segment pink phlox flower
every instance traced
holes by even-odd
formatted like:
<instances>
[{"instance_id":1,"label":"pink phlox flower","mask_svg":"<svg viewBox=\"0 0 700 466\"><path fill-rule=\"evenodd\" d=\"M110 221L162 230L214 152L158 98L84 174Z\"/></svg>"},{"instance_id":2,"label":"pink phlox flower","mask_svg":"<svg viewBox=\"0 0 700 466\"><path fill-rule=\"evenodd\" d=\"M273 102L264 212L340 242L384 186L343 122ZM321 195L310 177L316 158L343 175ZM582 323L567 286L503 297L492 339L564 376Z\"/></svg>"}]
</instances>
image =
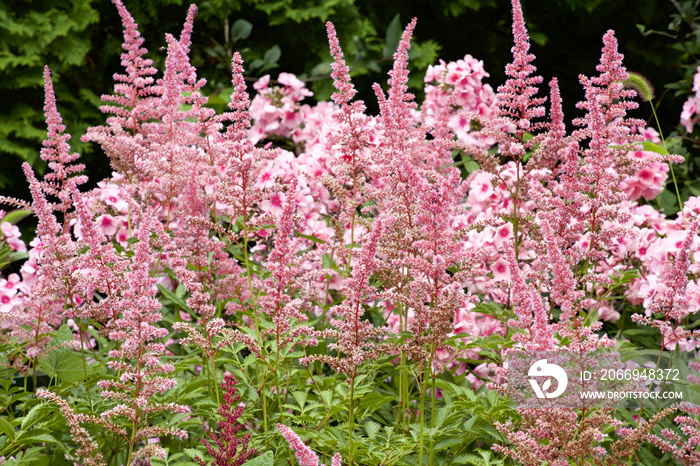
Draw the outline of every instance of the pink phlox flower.
<instances>
[{"instance_id":1,"label":"pink phlox flower","mask_svg":"<svg viewBox=\"0 0 700 466\"><path fill-rule=\"evenodd\" d=\"M261 208L264 212L268 212L274 215L278 215L282 213L285 202L287 197L284 193L280 192L276 192L267 196L261 203Z\"/></svg>"},{"instance_id":2,"label":"pink phlox flower","mask_svg":"<svg viewBox=\"0 0 700 466\"><path fill-rule=\"evenodd\" d=\"M693 81L692 91L694 95L689 96L685 103L684 103L680 117L680 122L685 128L687 133L692 133L694 124L700 119L700 67L699 65L694 76Z\"/></svg>"},{"instance_id":3,"label":"pink phlox flower","mask_svg":"<svg viewBox=\"0 0 700 466\"><path fill-rule=\"evenodd\" d=\"M0 233L2 236L0 240L6 243L11 247L13 251L20 252L27 252L26 244L21 239L21 232L17 226L5 221L0 221Z\"/></svg>"}]
</instances>

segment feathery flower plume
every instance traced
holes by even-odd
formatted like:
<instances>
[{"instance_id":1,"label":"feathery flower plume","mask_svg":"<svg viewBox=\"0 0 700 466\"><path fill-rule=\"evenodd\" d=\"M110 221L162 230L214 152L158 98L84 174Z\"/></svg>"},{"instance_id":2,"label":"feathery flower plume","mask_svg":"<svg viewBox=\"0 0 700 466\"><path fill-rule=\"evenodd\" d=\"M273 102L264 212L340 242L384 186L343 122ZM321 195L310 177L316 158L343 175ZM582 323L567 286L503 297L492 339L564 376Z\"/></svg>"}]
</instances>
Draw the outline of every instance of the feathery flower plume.
<instances>
[{"instance_id":1,"label":"feathery flower plume","mask_svg":"<svg viewBox=\"0 0 700 466\"><path fill-rule=\"evenodd\" d=\"M328 329L318 333L323 336L333 338L337 341L328 347L338 350L339 356L335 357L324 355L314 355L301 358L300 362L305 365L314 361L321 361L329 364L335 371L345 373L354 378L360 365L366 360L375 358L383 350L375 341L379 335L385 333L386 329L374 327L371 322L361 319L365 311L363 305L376 299L376 289L370 283L370 278L377 268L377 261L376 256L380 238L384 231L385 220L380 217L372 225L372 229L366 236L352 271L352 275L344 281L342 290L345 296L343 302L332 308L333 315L338 317L330 321L335 329Z\"/></svg>"},{"instance_id":2,"label":"feathery flower plume","mask_svg":"<svg viewBox=\"0 0 700 466\"><path fill-rule=\"evenodd\" d=\"M121 429L109 421L97 417L76 413L74 409L61 397L47 390L39 389L36 393L37 397L57 404L69 427L71 432L71 437L80 447L74 452L79 458L83 458L86 465L91 466L102 466L106 465L103 455L99 452L99 446L90 435L88 431L79 424L87 422L108 427L114 431L120 431ZM121 434L126 436L126 432L122 431Z\"/></svg>"},{"instance_id":3,"label":"feathery flower plume","mask_svg":"<svg viewBox=\"0 0 700 466\"><path fill-rule=\"evenodd\" d=\"M410 40L418 19L413 18L404 31L397 50L394 54L394 64L390 72L388 98L385 98L384 93L379 85L375 83L373 88L378 98L381 118L383 124L384 136L388 141L392 141L396 149L403 145L401 141L413 133L412 128L413 119L410 111L415 109L417 105L414 100L414 95L408 92L408 52L410 48Z\"/></svg>"},{"instance_id":4,"label":"feathery flower plume","mask_svg":"<svg viewBox=\"0 0 700 466\"><path fill-rule=\"evenodd\" d=\"M555 338L553 327L549 324L549 315L538 292L527 283L519 267L512 248L506 245L505 252L510 268L511 277L513 286L511 300L513 304L513 309L517 319L509 319L508 326L525 330L526 334L514 334L513 339L523 344L527 350L540 351L551 351L557 349L557 342Z\"/></svg>"},{"instance_id":5,"label":"feathery flower plume","mask_svg":"<svg viewBox=\"0 0 700 466\"><path fill-rule=\"evenodd\" d=\"M48 163L51 172L46 174L44 181L40 183L45 193L58 197L60 202L51 208L66 213L71 206L70 197L70 190L68 186L69 176L73 184L78 185L83 184L88 180L86 175L71 176L82 172L85 168L84 164L72 164L79 159L79 153L70 153L70 146L67 141L72 137L65 133L65 126L57 109L55 96L49 67L45 65L44 72L45 105L44 109L48 132L47 138L43 143L43 147L41 151L41 158Z\"/></svg>"},{"instance_id":6,"label":"feathery flower plume","mask_svg":"<svg viewBox=\"0 0 700 466\"><path fill-rule=\"evenodd\" d=\"M109 323L109 337L120 345L109 352L110 360L107 366L121 375L115 380L102 379L97 383L103 397L108 400L116 400L119 404L101 414L104 419L126 418L131 430L128 441L131 452L137 442L147 438L168 435L186 439L187 432L177 428L147 425L155 414L166 412L175 413L188 413L191 409L186 405L156 402L151 398L157 394L164 394L178 383L165 375L174 371L173 363L163 363L161 359L166 347L159 341L168 335L167 329L153 325L161 319L161 305L155 297L155 278L151 277L151 237L154 233L159 237L167 236L150 212L146 212L140 225L130 269L122 279L126 283L119 300L114 302L114 310L120 316Z\"/></svg>"},{"instance_id":7,"label":"feathery flower plume","mask_svg":"<svg viewBox=\"0 0 700 466\"><path fill-rule=\"evenodd\" d=\"M256 450L250 447L250 433L240 437L236 434L244 427L237 421L245 409L237 404L241 396L236 394L236 388L237 380L230 374L225 375L222 386L224 392L223 401L217 410L223 420L219 422L219 433L209 432L209 439L202 438L202 442L213 459L210 466L240 466L247 462L248 458L255 454ZM206 466L207 462L196 456L195 461L202 466Z\"/></svg>"},{"instance_id":8,"label":"feathery flower plume","mask_svg":"<svg viewBox=\"0 0 700 466\"><path fill-rule=\"evenodd\" d=\"M124 39L121 63L125 70L125 74L117 73L112 76L115 82L113 95L104 94L101 98L107 104L100 107L101 112L112 115L107 120L107 125L89 128L86 134L80 139L84 142L94 142L99 143L110 159L113 168L122 173L129 179L135 176L141 178L143 174L139 173L135 163L143 152L146 141L132 138L138 134L147 135L148 121L157 119L156 102L163 90L155 84L154 76L157 72L151 59L145 58L147 51L143 46L144 40L139 33L137 25L121 0L112 0L117 9L122 22Z\"/></svg>"},{"instance_id":9,"label":"feathery flower plume","mask_svg":"<svg viewBox=\"0 0 700 466\"><path fill-rule=\"evenodd\" d=\"M499 116L509 119L516 125L515 134L516 138L522 141L525 132L534 132L538 129L547 127L545 123L534 123L532 119L544 117L545 113L543 105L547 98L539 98L535 97L539 90L537 86L542 83L543 79L540 75L531 75L536 71L536 67L531 63L536 57L529 52L530 46L529 38L524 19L520 0L512 0L513 14L513 24L512 29L515 44L512 49L513 57L513 62L507 65L505 71L508 78L505 84L497 88L496 104Z\"/></svg>"},{"instance_id":10,"label":"feathery flower plume","mask_svg":"<svg viewBox=\"0 0 700 466\"><path fill-rule=\"evenodd\" d=\"M127 74L114 74L115 83L114 89L115 95L103 95L102 100L106 102L114 102L114 106L106 105L100 108L105 113L111 113L115 116L108 119L108 125L115 123L136 134L141 123L150 119L154 116L149 105L150 97L158 95L158 90L153 87L154 81L153 75L158 72L152 65L152 60L145 58L147 51L143 46L144 41L138 30L138 26L124 5L121 0L112 0L118 11L124 30L124 42L122 46L125 52L121 56L122 64Z\"/></svg>"},{"instance_id":11,"label":"feathery flower plume","mask_svg":"<svg viewBox=\"0 0 700 466\"><path fill-rule=\"evenodd\" d=\"M28 180L33 201L32 208L38 219L36 234L42 244L41 253L37 261L40 266L40 271L27 291L31 298L25 301L26 307L8 317L14 321L12 328L12 335L23 343L28 358L35 360L44 354L51 339L50 332L60 326L64 317L63 307L65 298L71 296L76 284L76 278L73 273L76 266L75 259L78 247L71 237L70 232L65 232L56 218L41 186L29 164L25 162L22 167ZM69 178L67 189L73 184Z\"/></svg>"},{"instance_id":12,"label":"feathery flower plume","mask_svg":"<svg viewBox=\"0 0 700 466\"><path fill-rule=\"evenodd\" d=\"M334 86L337 90L332 96L333 101L341 107L350 103L356 94L356 91L350 79L349 69L345 62L343 53L338 40L334 26L331 22L327 22L326 26L331 55L332 55L335 61L331 66L332 70L331 76L334 80Z\"/></svg>"},{"instance_id":13,"label":"feathery flower plume","mask_svg":"<svg viewBox=\"0 0 700 466\"><path fill-rule=\"evenodd\" d=\"M230 101L228 106L232 111L229 118L234 123L227 128L227 139L234 141L243 142L246 138L247 132L251 125L250 121L251 117L248 109L250 106L250 100L246 90L246 86L243 74L244 70L243 66L243 60L238 52L235 52L232 59L232 84L234 89L231 95Z\"/></svg>"},{"instance_id":14,"label":"feathery flower plume","mask_svg":"<svg viewBox=\"0 0 700 466\"><path fill-rule=\"evenodd\" d=\"M282 424L278 423L277 426L280 432L284 437L288 443L291 450L294 451L296 456L299 461L299 466L319 466L319 461L318 457L300 438L292 429Z\"/></svg>"}]
</instances>

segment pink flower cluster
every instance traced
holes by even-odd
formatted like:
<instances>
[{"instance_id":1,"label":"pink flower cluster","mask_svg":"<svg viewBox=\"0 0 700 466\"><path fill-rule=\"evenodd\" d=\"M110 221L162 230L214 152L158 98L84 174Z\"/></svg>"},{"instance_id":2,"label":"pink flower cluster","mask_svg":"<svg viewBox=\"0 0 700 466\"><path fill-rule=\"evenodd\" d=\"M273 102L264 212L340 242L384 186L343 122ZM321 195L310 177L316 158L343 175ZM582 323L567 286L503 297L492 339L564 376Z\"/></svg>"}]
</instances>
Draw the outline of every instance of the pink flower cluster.
<instances>
[{"instance_id":1,"label":"pink flower cluster","mask_svg":"<svg viewBox=\"0 0 700 466\"><path fill-rule=\"evenodd\" d=\"M488 118L493 114L496 95L491 86L481 82L490 75L484 70L483 62L467 54L463 59L447 63L440 59L440 65L433 65L429 66L424 79L426 83L425 90L426 97L422 107L427 125L431 125L443 109L450 107L448 127L459 140L471 144L480 144L486 146L493 144L493 140L483 139L476 140L472 134L477 123L470 114Z\"/></svg>"},{"instance_id":2,"label":"pink flower cluster","mask_svg":"<svg viewBox=\"0 0 700 466\"><path fill-rule=\"evenodd\" d=\"M278 429L288 443L290 448L295 454L299 462L299 466L319 466L319 461L318 457L301 439L292 429L282 424L277 424ZM336 453L332 458L331 466L341 466L342 460L340 453Z\"/></svg>"},{"instance_id":3,"label":"pink flower cluster","mask_svg":"<svg viewBox=\"0 0 700 466\"><path fill-rule=\"evenodd\" d=\"M694 76L692 90L693 95L689 96L685 103L684 103L680 117L680 122L685 128L687 133L692 133L694 125L700 118L700 67L699 65Z\"/></svg>"}]
</instances>

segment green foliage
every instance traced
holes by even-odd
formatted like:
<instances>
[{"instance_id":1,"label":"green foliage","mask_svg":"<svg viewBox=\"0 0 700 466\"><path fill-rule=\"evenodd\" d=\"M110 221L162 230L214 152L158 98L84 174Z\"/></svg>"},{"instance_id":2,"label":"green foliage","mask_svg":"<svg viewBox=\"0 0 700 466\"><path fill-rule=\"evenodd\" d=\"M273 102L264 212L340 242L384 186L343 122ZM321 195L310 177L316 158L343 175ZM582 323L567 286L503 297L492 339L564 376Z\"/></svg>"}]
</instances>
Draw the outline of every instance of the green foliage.
<instances>
[{"instance_id":1,"label":"green foliage","mask_svg":"<svg viewBox=\"0 0 700 466\"><path fill-rule=\"evenodd\" d=\"M37 144L46 136L43 113L39 104L42 86L42 71L45 64L50 65L57 80L64 73L76 73L76 68L85 62L92 45L86 33L88 27L99 21L99 14L93 6L96 0L78 0L70 2L38 1L31 2L10 0L0 4L0 85L0 93L9 98L9 105L0 115L0 152L10 154L34 165L38 162ZM0 189L9 186L13 181L7 177L0 177Z\"/></svg>"}]
</instances>

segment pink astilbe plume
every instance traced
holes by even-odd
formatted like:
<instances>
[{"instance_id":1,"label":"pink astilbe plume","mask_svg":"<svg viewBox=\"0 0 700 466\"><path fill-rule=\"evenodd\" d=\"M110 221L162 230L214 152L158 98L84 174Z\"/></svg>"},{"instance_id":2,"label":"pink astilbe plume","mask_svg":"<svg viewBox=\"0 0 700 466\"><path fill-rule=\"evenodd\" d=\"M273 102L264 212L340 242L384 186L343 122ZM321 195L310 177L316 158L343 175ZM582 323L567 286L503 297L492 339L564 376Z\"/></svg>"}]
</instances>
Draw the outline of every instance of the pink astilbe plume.
<instances>
[{"instance_id":1,"label":"pink astilbe plume","mask_svg":"<svg viewBox=\"0 0 700 466\"><path fill-rule=\"evenodd\" d=\"M553 78L549 83L550 89L550 100L549 129L542 144L533 154L532 160L528 163L528 167L537 168L543 168L548 169L553 179L557 176L559 171L565 171L563 166L557 162L564 161L560 151L564 150L567 143L567 135L562 106L562 101L557 78Z\"/></svg>"},{"instance_id":2,"label":"pink astilbe plume","mask_svg":"<svg viewBox=\"0 0 700 466\"><path fill-rule=\"evenodd\" d=\"M585 416L572 410L552 408L539 409L526 408L518 410L523 418L520 424L521 431L497 422L496 426L508 439L509 445L495 444L492 449L516 460L524 466L540 466L544 464L555 466L566 466L573 464L621 464L612 459L601 444L605 437L608 424L619 427L622 423L612 418L612 410L597 409Z\"/></svg>"},{"instance_id":3,"label":"pink astilbe plume","mask_svg":"<svg viewBox=\"0 0 700 466\"><path fill-rule=\"evenodd\" d=\"M631 317L633 321L658 328L662 336L662 348L675 348L676 343L691 343L691 348L696 346L700 338L700 330L691 331L684 328L683 322L691 313L689 309L689 301L687 296L688 276L691 257L697 244L697 233L700 226L700 220L695 220L688 227L685 238L677 252L672 254L673 262L662 281L665 289L664 293L656 293L647 307L645 315L635 314ZM661 319L654 319L655 315Z\"/></svg>"},{"instance_id":4,"label":"pink astilbe plume","mask_svg":"<svg viewBox=\"0 0 700 466\"><path fill-rule=\"evenodd\" d=\"M394 64L392 69L389 73L389 81L388 102L391 118L384 120L388 130L394 130L405 129L411 119L410 111L417 106L414 100L414 95L408 92L408 80L409 76L408 67L408 52L410 48L410 40L416 25L417 19L413 18L404 31L398 48L394 55Z\"/></svg>"},{"instance_id":5,"label":"pink astilbe plume","mask_svg":"<svg viewBox=\"0 0 700 466\"><path fill-rule=\"evenodd\" d=\"M79 247L85 248L86 252L78 256L77 260L79 273L75 274L79 279L73 292L81 300L81 305L77 306L71 301L71 306L66 309L66 315L77 320L91 319L104 325L116 317L115 302L124 286L124 282L119 278L127 272L128 264L117 253L114 247L97 225L87 204L86 196L73 189L73 199L77 216L77 225L80 229ZM103 299L93 300L96 291L103 295Z\"/></svg>"},{"instance_id":6,"label":"pink astilbe plume","mask_svg":"<svg viewBox=\"0 0 700 466\"><path fill-rule=\"evenodd\" d=\"M526 350L539 351L554 351L557 347L557 341L555 337L554 329L549 323L549 313L539 293L534 289L532 285L527 283L518 265L513 249L507 245L505 250L510 269L512 283L511 300L516 318L508 320L508 327L524 330L526 332L513 335L513 340L522 343Z\"/></svg>"},{"instance_id":7,"label":"pink astilbe plume","mask_svg":"<svg viewBox=\"0 0 700 466\"><path fill-rule=\"evenodd\" d=\"M624 226L630 215L620 207L628 199L621 187L621 181L637 172L641 167L631 162L626 155L630 147L644 139L641 135L631 133L630 126L644 126L641 121L626 118L626 111L637 108L637 103L630 100L637 94L633 89L623 89L623 81L629 76L622 64L622 55L618 53L616 40L613 31L608 31L603 38L604 45L597 70L602 74L595 78L579 77L586 91L586 100L578 103L576 107L587 111L586 116L574 120L574 124L583 127L572 134L573 141L588 140L588 147L581 151L582 159L576 177L570 177L563 183L566 196L571 205L564 213L569 214L562 219L582 234L587 232L589 236L584 258L590 265L591 277L600 283L606 280L595 266L607 259L609 253L604 245L629 234L629 229ZM665 160L676 162L683 159L678 156L665 156ZM649 159L643 163L650 163L655 160ZM565 184L570 184L568 191Z\"/></svg>"},{"instance_id":8,"label":"pink astilbe plume","mask_svg":"<svg viewBox=\"0 0 700 466\"><path fill-rule=\"evenodd\" d=\"M349 104L356 94L356 90L351 82L349 72L349 68L346 64L343 53L340 46L334 26L331 22L327 22L326 26L331 55L332 55L335 61L331 66L332 70L331 76L334 80L334 87L338 90L332 96L333 101L338 105L342 107Z\"/></svg>"},{"instance_id":9,"label":"pink astilbe plume","mask_svg":"<svg viewBox=\"0 0 700 466\"><path fill-rule=\"evenodd\" d=\"M282 424L278 423L277 426L280 432L288 443L290 448L295 454L299 462L299 466L319 466L319 461L318 457L301 439L292 429ZM341 466L342 460L340 453L335 453L332 459L331 466Z\"/></svg>"},{"instance_id":10,"label":"pink astilbe plume","mask_svg":"<svg viewBox=\"0 0 700 466\"><path fill-rule=\"evenodd\" d=\"M70 198L70 190L68 184L69 177L74 185L79 185L84 183L88 180L86 175L71 176L81 173L86 167L82 164L74 164L79 158L79 154L70 152L70 146L67 141L72 137L65 133L65 127L56 106L56 100L51 79L51 72L48 66L44 67L44 75L45 102L44 109L46 121L48 128L48 137L44 140L41 155L42 160L46 161L51 171L44 176L44 181L40 183L45 194L55 196L60 200L57 205L52 206L53 210L63 211L64 218L71 205Z\"/></svg>"},{"instance_id":11,"label":"pink astilbe plume","mask_svg":"<svg viewBox=\"0 0 700 466\"><path fill-rule=\"evenodd\" d=\"M23 344L28 358L35 360L44 354L51 339L49 332L58 328L62 323L64 316L64 306L75 288L77 280L73 273L76 267L77 244L71 237L70 232L66 232L56 218L41 186L28 163L24 163L23 168L30 185L30 190L33 198L32 209L38 219L36 233L41 245L41 251L37 262L40 270L29 285L26 293L29 298L19 307L9 314L3 314L2 319L13 322L12 335ZM68 180L68 190L72 182Z\"/></svg>"},{"instance_id":12,"label":"pink astilbe plume","mask_svg":"<svg viewBox=\"0 0 700 466\"><path fill-rule=\"evenodd\" d=\"M300 248L300 239L291 236L298 227L298 219L294 218L293 213L296 206L292 194L296 191L297 181L295 177L288 188L287 199L282 213L278 219L274 247L270 252L266 263L271 276L260 283L260 288L266 290L266 295L260 297L258 304L263 312L269 316L274 323L274 329L270 329L269 333L274 335L278 349L295 342L296 338L302 334L311 335L314 329L305 325L293 327L293 322L305 322L309 319L303 311L304 302L303 298L292 298L303 286L303 273L296 264L296 253Z\"/></svg>"},{"instance_id":13,"label":"pink astilbe plume","mask_svg":"<svg viewBox=\"0 0 700 466\"><path fill-rule=\"evenodd\" d=\"M152 98L159 94L158 90L152 85L156 82L153 77L158 71L152 66L152 60L145 58L147 51L143 46L144 41L138 30L138 26L123 4L121 0L113 0L120 16L124 30L124 42L122 46L124 50L121 57L122 64L127 74L115 74L113 77L116 82L114 89L115 95L102 95L102 101L115 103L117 105L106 105L100 108L105 113L113 113L113 117L108 118L108 124L117 125L136 134L141 123L154 117L152 104Z\"/></svg>"},{"instance_id":14,"label":"pink astilbe plume","mask_svg":"<svg viewBox=\"0 0 700 466\"><path fill-rule=\"evenodd\" d=\"M277 426L280 432L287 441L291 450L294 451L296 456L299 461L299 466L319 466L319 461L318 457L299 437L292 429L282 424L277 423Z\"/></svg>"},{"instance_id":15,"label":"pink astilbe plume","mask_svg":"<svg viewBox=\"0 0 700 466\"><path fill-rule=\"evenodd\" d=\"M123 436L126 436L126 432L108 420L94 416L78 413L62 398L54 393L43 389L38 389L36 395L40 398L57 404L70 429L71 437L75 443L79 446L74 453L76 456L83 459L85 465L90 466L102 466L106 465L104 458L99 449L99 445L94 440L88 431L79 424L84 423L88 423L101 426Z\"/></svg>"},{"instance_id":16,"label":"pink astilbe plume","mask_svg":"<svg viewBox=\"0 0 700 466\"><path fill-rule=\"evenodd\" d=\"M362 319L365 312L364 304L374 302L377 296L377 289L370 284L370 279L377 268L377 261L376 257L379 240L384 230L385 219L379 218L372 225L372 229L365 237L351 276L344 281L342 291L345 297L342 303L332 308L332 312L335 318L330 321L334 328L318 332L319 336L330 337L337 341L328 347L338 350L339 355L335 357L324 355L314 355L305 357L299 360L303 365L313 361L322 361L327 363L336 371L348 374L352 378L356 377L358 368L366 361L374 359L382 352L387 350L377 342L378 337L386 332L386 328L375 328L370 321Z\"/></svg>"},{"instance_id":17,"label":"pink astilbe plume","mask_svg":"<svg viewBox=\"0 0 700 466\"><path fill-rule=\"evenodd\" d=\"M244 70L243 66L243 60L238 52L235 52L232 59L232 84L234 89L228 106L232 111L229 117L233 124L227 128L226 136L229 140L242 142L245 140L246 134L251 125L250 121L251 117L248 109L250 105L250 100L246 90L246 86L243 74Z\"/></svg>"},{"instance_id":18,"label":"pink astilbe plume","mask_svg":"<svg viewBox=\"0 0 700 466\"><path fill-rule=\"evenodd\" d=\"M327 31L331 54L334 59L332 75L336 92L332 95L333 100L340 108L334 111L333 116L338 125L337 131L328 137L328 144L332 147L338 148L338 157L331 162L332 175L324 176L323 181L336 198L339 204L336 229L349 225L351 231L350 242L354 242L356 215L357 208L368 200L371 180L375 179L373 153L370 142L373 137L372 119L365 114L366 108L363 101L352 101L356 91L351 81L348 69L333 24L327 22ZM349 253L341 242L336 249L339 253L339 260L350 262ZM342 238L335 238L340 243Z\"/></svg>"},{"instance_id":19,"label":"pink astilbe plume","mask_svg":"<svg viewBox=\"0 0 700 466\"><path fill-rule=\"evenodd\" d=\"M153 232L160 236L167 235L155 223L152 213L146 212L139 227L138 238L130 268L122 279L127 285L113 305L118 317L109 323L109 338L120 343L118 348L110 351L108 367L121 375L115 380L103 379L97 383L103 397L108 400L115 400L119 404L101 414L104 419L126 418L130 427L131 435L128 441L132 444L143 439L161 435L166 435L187 438L187 432L173 427L149 426L148 419L161 412L186 413L191 409L185 405L157 402L152 399L154 395L165 393L176 385L176 381L166 375L174 371L174 365L161 360L166 346L159 341L168 335L167 329L155 325L162 317L160 311L162 306L156 298L154 285L157 280L150 275L152 259L150 238Z\"/></svg>"},{"instance_id":20,"label":"pink astilbe plume","mask_svg":"<svg viewBox=\"0 0 700 466\"><path fill-rule=\"evenodd\" d=\"M405 149L404 140L415 134L416 130L413 126L413 120L411 112L417 106L414 100L414 95L408 92L408 52L410 48L410 40L418 19L414 18L404 31L397 50L394 55L394 64L390 72L388 98L376 82L373 87L378 100L384 137L394 150L400 150Z\"/></svg>"},{"instance_id":21,"label":"pink astilbe plume","mask_svg":"<svg viewBox=\"0 0 700 466\"><path fill-rule=\"evenodd\" d=\"M128 179L136 176L140 178L135 162L143 151L143 146L147 143L142 139L147 136L147 132L143 127L150 120L157 119L156 103L163 90L156 85L154 76L157 72L151 59L145 58L147 51L143 46L144 41L133 18L120 0L113 0L121 19L124 30L124 42L122 46L124 52L121 56L121 63L125 70L125 74L116 73L113 77L115 82L113 95L103 94L102 100L108 103L100 108L103 113L112 114L107 119L107 125L89 128L81 140L85 142L97 142L109 157L113 168L125 174ZM139 139L134 139L135 135L140 135Z\"/></svg>"},{"instance_id":22,"label":"pink astilbe plume","mask_svg":"<svg viewBox=\"0 0 700 466\"><path fill-rule=\"evenodd\" d=\"M235 394L237 381L230 373L224 377L222 388L224 392L223 401L217 410L222 419L219 423L219 433L209 432L209 439L202 438L202 442L213 459L210 466L240 466L247 462L249 457L253 456L257 450L250 447L251 433L239 437L238 432L244 427L239 422L239 418L245 409L239 403L240 395ZM199 457L195 457L195 461L202 466L208 464Z\"/></svg>"},{"instance_id":23,"label":"pink astilbe plume","mask_svg":"<svg viewBox=\"0 0 700 466\"><path fill-rule=\"evenodd\" d=\"M497 91L496 102L499 117L509 119L516 125L515 134L516 138L522 141L525 132L534 132L539 129L547 126L543 123L535 123L534 119L543 117L546 113L543 105L547 98L542 97L535 97L539 90L537 86L542 83L543 79L540 75L533 75L537 68L531 63L536 57L529 52L530 43L524 19L520 0L512 0L513 12L513 24L512 29L515 44L511 50L513 54L513 62L505 66L508 79L504 85L498 87Z\"/></svg>"}]
</instances>

